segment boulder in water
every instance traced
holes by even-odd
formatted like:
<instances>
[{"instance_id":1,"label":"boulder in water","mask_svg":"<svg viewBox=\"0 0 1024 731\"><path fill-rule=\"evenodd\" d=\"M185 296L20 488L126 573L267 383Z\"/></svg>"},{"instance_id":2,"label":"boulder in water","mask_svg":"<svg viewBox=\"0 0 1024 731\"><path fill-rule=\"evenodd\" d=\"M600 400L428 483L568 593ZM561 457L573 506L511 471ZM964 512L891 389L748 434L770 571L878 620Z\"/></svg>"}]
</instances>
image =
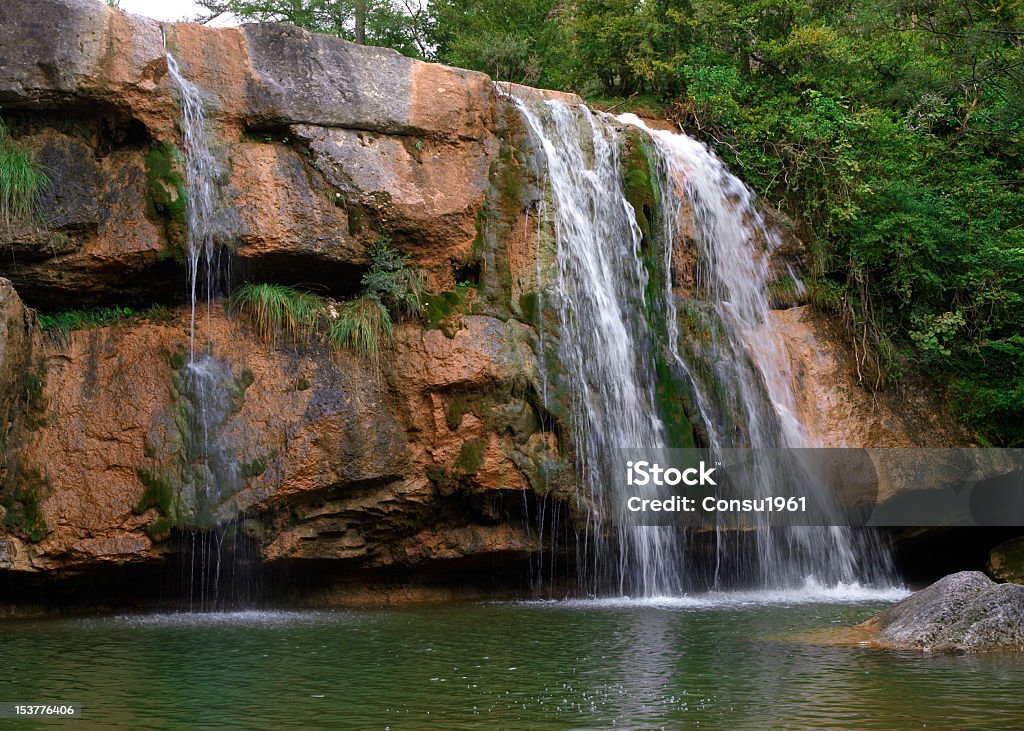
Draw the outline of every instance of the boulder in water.
<instances>
[{"instance_id":1,"label":"boulder in water","mask_svg":"<svg viewBox=\"0 0 1024 731\"><path fill-rule=\"evenodd\" d=\"M1024 585L995 583L981 572L967 571L949 575L882 612L863 626L876 632L879 645L895 649L919 649L929 651L980 652L1001 649L1024 650Z\"/></svg>"}]
</instances>

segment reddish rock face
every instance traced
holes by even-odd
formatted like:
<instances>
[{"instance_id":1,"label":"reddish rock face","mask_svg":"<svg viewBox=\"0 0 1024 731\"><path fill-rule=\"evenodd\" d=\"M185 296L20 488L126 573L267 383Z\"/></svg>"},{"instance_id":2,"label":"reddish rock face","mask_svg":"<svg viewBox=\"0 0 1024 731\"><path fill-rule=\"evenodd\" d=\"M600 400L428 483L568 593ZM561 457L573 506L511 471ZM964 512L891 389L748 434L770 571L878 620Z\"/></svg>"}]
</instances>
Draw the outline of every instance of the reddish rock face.
<instances>
[{"instance_id":1,"label":"reddish rock face","mask_svg":"<svg viewBox=\"0 0 1024 731\"><path fill-rule=\"evenodd\" d=\"M338 559L360 566L383 567L495 553L525 556L537 547L537 539L515 527L494 525L490 501L506 494L521 505L523 490L530 491L531 465L558 457L554 439L541 430L532 405L511 396L512 382L532 377L516 325L470 315L454 338L412 325L401 326L387 365L379 372L361 356L330 353L314 347L274 347L250 335L245 319L227 319L218 307L200 329L214 344L213 355L241 385L237 406L209 437L229 447L246 474L236 493L219 496L221 519L245 513L257 523L265 559ZM38 418L20 435L18 472L37 479L45 536L31 543L14 535L18 562L9 557L5 567L26 571L63 569L105 561L147 561L166 551L157 526L165 511L143 499L154 475L188 495L180 463L188 444L185 348L189 332L187 311L169 321L74 331L67 342L48 337L37 340L38 363L45 379ZM462 402L459 424L454 423L444 404L454 392L482 395ZM428 528L436 537L414 549L411 536L425 529L437 513L449 513L448 521ZM478 457L467 461L465 443L482 444Z\"/></svg>"},{"instance_id":2,"label":"reddish rock face","mask_svg":"<svg viewBox=\"0 0 1024 731\"><path fill-rule=\"evenodd\" d=\"M0 588L4 582L97 575L106 567L163 567L178 549L174 533L233 520L268 566L308 576L321 601L373 597L368 576L382 577L387 600L453 595L451 588L411 589L403 576L432 577L450 586L464 581L462 571L514 584L539 549L551 550L552 535L537 533L537 514L564 516L567 535L584 504L575 498L569 401L555 372L548 392L539 384L536 328L545 327L547 349L557 353L558 324L537 306L538 273L556 270L554 235L537 213L546 194L531 163L529 141L513 107L487 77L275 24L226 29L164 24L122 13L93 0L20 0L0 5L0 103L10 135L44 166L50 178L37 219L0 224L0 392L4 431L0 516ZM213 343L202 374L188 364L189 314L185 308L184 195L179 106L168 75L164 42L203 97L224 200L231 277L297 285L340 299L355 295L370 264L369 246L387 237L425 274L432 295L422 315L400 323L379 365L355 353L327 351L318 341L269 343L255 335L246 316L225 314L219 299L199 312L197 344ZM914 444L921 424L942 421L933 405L921 404L921 420L867 394L828 325L798 308L773 313L798 372L791 374L808 428L824 443L875 447ZM168 303L168 315L58 334L37 332L28 305L49 312L103 305L138 305ZM194 394L203 377L217 379L226 398L212 420L199 424ZM672 256L677 293L695 297L694 257L678 246ZM803 250L780 246L774 268L780 277ZM579 103L577 96L515 87L515 94Z\"/></svg>"},{"instance_id":3,"label":"reddish rock face","mask_svg":"<svg viewBox=\"0 0 1024 731\"><path fill-rule=\"evenodd\" d=\"M0 268L30 305L53 311L108 304L179 300L185 289L183 169L179 103L168 76L165 45L203 96L230 223L234 276L300 284L343 296L358 292L370 245L385 236L410 256L436 290L450 289L487 265L479 287L435 317L436 330L417 320L402 324L379 370L359 355L331 353L316 345L272 345L252 335L245 317L226 317L219 304L199 323L200 339L214 343L211 366L233 390L236 402L214 423L213 442L237 477L224 494L204 495L194 461L196 418L183 351L188 339L188 314L36 337L33 354L19 296L7 284L8 326L0 367L2 393L20 395L20 370L30 370L38 380L32 403L10 398L10 445L18 455L5 466L14 513L0 544L0 567L24 573L86 571L104 564L146 564L174 550L168 527L242 517L267 564L331 560L353 568L394 569L461 560L519 562L541 546L522 515L552 488L540 474L561 460L557 436L542 429L529 393L537 371L530 326L506 318L514 306L509 257L497 235L481 237L479 228L488 198L500 194L503 213L515 222L529 203L493 189L499 147L520 145L506 124L507 106L484 74L417 62L388 49L370 48L280 25L215 30L190 24L163 25L86 0L29 0L0 8L0 100L10 132L46 169L51 179L39 221L17 221L0 231L0 245L13 254ZM171 505L152 497L168 485L176 497ZM536 266L523 254L514 266Z\"/></svg>"},{"instance_id":4,"label":"reddish rock face","mask_svg":"<svg viewBox=\"0 0 1024 731\"><path fill-rule=\"evenodd\" d=\"M151 156L182 144L177 125L180 110L168 76L163 37L185 75L202 91L230 201L241 215L236 245L241 260L258 271L274 268L308 272L323 264L329 272L350 280L366 262L365 247L384 234L405 245L438 281L447 281L449 263L470 257L496 148L499 98L486 75L408 59L393 50L361 46L287 26L260 25L218 30L190 24L163 25L86 0L29 0L0 9L0 100L13 133L45 163L53 182L45 206L56 210L45 227L25 224L0 232L0 244L21 255L3 270L31 304L55 308L63 303L146 297L152 289L165 287L182 243L175 238L174 214L154 205L153 184L170 188L184 173L173 157L166 163ZM158 181L161 163L171 168Z\"/></svg>"}]
</instances>

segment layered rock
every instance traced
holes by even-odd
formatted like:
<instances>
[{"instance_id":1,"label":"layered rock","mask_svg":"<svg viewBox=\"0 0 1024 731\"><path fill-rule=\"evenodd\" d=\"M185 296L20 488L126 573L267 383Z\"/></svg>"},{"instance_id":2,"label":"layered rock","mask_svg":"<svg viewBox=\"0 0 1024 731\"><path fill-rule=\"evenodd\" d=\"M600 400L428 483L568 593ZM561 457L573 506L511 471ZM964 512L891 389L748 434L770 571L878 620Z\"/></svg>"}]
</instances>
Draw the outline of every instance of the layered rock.
<instances>
[{"instance_id":1,"label":"layered rock","mask_svg":"<svg viewBox=\"0 0 1024 731\"><path fill-rule=\"evenodd\" d=\"M226 202L237 214L237 252L240 263L257 272L284 269L297 279L325 267L316 281L341 293L353 287L366 260L366 246L385 234L398 241L441 283L452 285L449 262L470 260L498 143L498 96L486 75L417 61L391 50L361 46L287 26L262 25L216 30L187 24L167 25L119 12L91 0L29 0L0 8L0 99L9 128L48 170L52 183L42 204L47 213L40 222L23 222L0 233L0 243L13 253L3 271L32 305L54 307L69 302L148 298L155 288L169 297L177 283L172 264L182 253L180 137L176 127L179 110L168 73L163 36L186 76L202 90L225 178Z\"/></svg>"},{"instance_id":2,"label":"layered rock","mask_svg":"<svg viewBox=\"0 0 1024 731\"><path fill-rule=\"evenodd\" d=\"M227 220L217 222L230 242L233 276L300 284L343 297L358 291L371 244L387 237L427 275L437 306L400 327L380 369L359 354L330 352L315 343L268 343L250 333L245 318L226 316L216 302L198 337L213 344L211 358L188 362L188 313L174 307L168 314L106 327L36 335L33 354L27 316L10 284L3 291L7 318L0 381L4 394L19 394L8 431L5 498L10 505L0 565L19 574L69 574L109 564L151 564L178 550L173 534L236 521L269 565L330 561L355 568L396 571L451 561L522 563L543 545L529 512L560 498L556 476L566 457L551 422L538 411L532 328L508 317L518 306L504 235L521 219L523 174L512 192L501 185L521 143L506 104L484 74L414 61L390 50L366 47L276 24L217 30L187 24L163 25L86 0L32 0L0 7L0 97L7 127L51 177L36 219L14 221L0 232L0 243L10 254L0 268L30 305L49 310L180 300L185 291L185 186L179 104L168 73L165 45L204 98ZM227 396L199 447L197 390L205 377ZM35 379L32 399L22 397L24 371ZM221 484L213 496L199 485ZM536 267L528 254L516 266Z\"/></svg>"},{"instance_id":3,"label":"layered rock","mask_svg":"<svg viewBox=\"0 0 1024 731\"><path fill-rule=\"evenodd\" d=\"M36 218L1 226L0 317L0 389L6 425L0 570L27 582L99 571L104 566L161 566L182 548L174 538L224 525L253 543L262 561L284 571L384 576L397 596L417 595L394 578L409 572L460 581L444 567L471 565L485 574L528 573L530 558L552 547L552 526L568 531L578 523L570 401L553 359L541 383L538 328L544 328L546 350L557 354L558 322L538 305L541 274L556 269L554 245L530 141L505 93L578 102L577 97L517 87L499 90L482 74L437 65L276 24L227 29L165 24L121 13L93 0L25 0L0 7L0 105L13 138L30 149L51 178ZM359 292L371 245L387 238L427 275L430 294L423 312L401 323L380 367L357 353L328 351L317 342L265 342L246 318L200 302L197 358L190 363L185 265L185 186L178 102L168 74L164 38L182 70L204 96L226 218L220 222L233 278L301 285L341 300ZM799 373L791 374L810 430L827 445L900 446L960 438L873 400L824 325L801 307L772 313ZM168 304L165 313L87 329L38 333L18 294L31 306L48 312L106 304ZM222 397L212 420L197 413L202 378L216 384ZM694 263L681 248L672 252L678 287L685 292Z\"/></svg>"},{"instance_id":4,"label":"layered rock","mask_svg":"<svg viewBox=\"0 0 1024 731\"><path fill-rule=\"evenodd\" d=\"M522 511L548 492L538 473L558 460L555 436L542 430L535 406L513 393L533 379L523 325L471 314L453 338L413 325L400 327L389 365L381 373L359 355L333 354L312 345L275 347L251 335L244 319L228 319L217 308L200 331L214 343L212 356L234 382L230 413L197 436L188 382L191 365L185 355L189 337L188 312L164 320L72 332L67 341L46 337L39 340L43 410L18 442L20 480L35 479L41 532L30 542L25 525L12 536L5 568L27 571L64 570L106 561L137 562L161 557L169 529L198 521L191 494L189 443L200 438L227 452L243 476L235 493L216 495L214 522L223 522L238 514L250 516L243 528L257 538L266 560L332 559L361 567L410 567L426 561L499 555L522 559L541 547ZM157 491L172 488L177 499L168 505ZM507 523L501 511L521 516Z\"/></svg>"}]
</instances>

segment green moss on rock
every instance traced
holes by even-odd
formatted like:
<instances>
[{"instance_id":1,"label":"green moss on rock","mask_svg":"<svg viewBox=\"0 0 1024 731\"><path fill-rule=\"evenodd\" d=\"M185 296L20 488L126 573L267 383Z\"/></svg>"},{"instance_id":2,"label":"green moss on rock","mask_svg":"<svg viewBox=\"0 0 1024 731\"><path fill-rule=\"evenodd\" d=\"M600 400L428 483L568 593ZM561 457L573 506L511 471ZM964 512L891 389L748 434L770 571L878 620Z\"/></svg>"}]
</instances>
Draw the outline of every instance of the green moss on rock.
<instances>
[{"instance_id":1,"label":"green moss on rock","mask_svg":"<svg viewBox=\"0 0 1024 731\"><path fill-rule=\"evenodd\" d=\"M137 468L136 473L144 488L143 494L134 509L137 514L141 514L151 508L156 508L167 518L173 522L177 516L177 493L172 480L166 475L158 471L145 468Z\"/></svg>"},{"instance_id":2,"label":"green moss on rock","mask_svg":"<svg viewBox=\"0 0 1024 731\"><path fill-rule=\"evenodd\" d=\"M155 143L150 149L145 158L146 177L146 214L152 221L163 221L166 237L170 246L167 255L183 262L186 248L186 220L187 192L183 176L180 171L182 164L182 154L174 145L167 143Z\"/></svg>"},{"instance_id":3,"label":"green moss on rock","mask_svg":"<svg viewBox=\"0 0 1024 731\"><path fill-rule=\"evenodd\" d=\"M626 198L634 209L637 223L641 230L645 242L652 242L652 234L655 229L655 220L659 198L656 180L652 174L652 167L646 143L631 133L624 146L622 160L622 173Z\"/></svg>"},{"instance_id":4,"label":"green moss on rock","mask_svg":"<svg viewBox=\"0 0 1024 731\"><path fill-rule=\"evenodd\" d=\"M18 472L15 486L0 496L0 504L5 510L5 523L8 527L21 532L32 542L37 542L43 539L49 532L42 510L42 501L49 488L48 480L39 471L30 469Z\"/></svg>"},{"instance_id":5,"label":"green moss on rock","mask_svg":"<svg viewBox=\"0 0 1024 731\"><path fill-rule=\"evenodd\" d=\"M459 316L467 314L477 291L477 287L474 283L464 282L456 285L455 289L424 295L421 313L425 324L430 329L441 329L450 337L454 336L456 321Z\"/></svg>"},{"instance_id":6,"label":"green moss on rock","mask_svg":"<svg viewBox=\"0 0 1024 731\"><path fill-rule=\"evenodd\" d=\"M461 448L459 456L455 462L454 467L465 475L473 475L482 468L484 459L484 454L486 447L486 440L479 438L465 441Z\"/></svg>"}]
</instances>

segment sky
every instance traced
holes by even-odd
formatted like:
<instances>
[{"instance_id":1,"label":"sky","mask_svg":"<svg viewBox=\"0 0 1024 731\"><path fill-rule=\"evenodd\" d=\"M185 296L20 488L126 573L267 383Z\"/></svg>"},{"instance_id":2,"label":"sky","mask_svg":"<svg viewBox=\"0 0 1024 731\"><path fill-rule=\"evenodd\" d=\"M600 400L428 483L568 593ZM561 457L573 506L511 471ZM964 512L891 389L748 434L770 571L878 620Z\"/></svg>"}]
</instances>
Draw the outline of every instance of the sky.
<instances>
[{"instance_id":1,"label":"sky","mask_svg":"<svg viewBox=\"0 0 1024 731\"><path fill-rule=\"evenodd\" d=\"M193 0L120 0L119 7L127 12L146 16L163 21L192 20L205 10ZM232 18L223 18L211 24L220 26L236 24Z\"/></svg>"}]
</instances>

